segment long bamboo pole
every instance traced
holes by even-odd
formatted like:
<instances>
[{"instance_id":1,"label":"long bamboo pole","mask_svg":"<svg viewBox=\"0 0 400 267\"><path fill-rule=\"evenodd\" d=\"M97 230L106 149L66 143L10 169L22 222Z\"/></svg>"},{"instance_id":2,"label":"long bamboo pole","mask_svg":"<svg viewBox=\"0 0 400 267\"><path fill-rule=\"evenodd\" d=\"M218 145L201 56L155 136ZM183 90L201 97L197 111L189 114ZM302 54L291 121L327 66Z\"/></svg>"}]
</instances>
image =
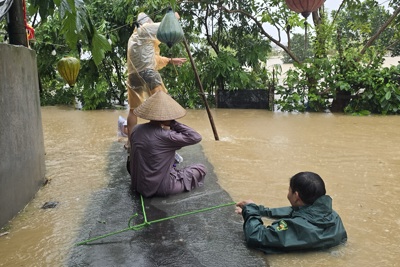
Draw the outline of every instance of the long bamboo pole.
<instances>
[{"instance_id":1,"label":"long bamboo pole","mask_svg":"<svg viewBox=\"0 0 400 267\"><path fill-rule=\"evenodd\" d=\"M183 42L186 50L188 54L192 67L196 77L196 80L200 90L199 95L201 96L206 107L207 113L211 124L215 139L217 142L219 139L218 134L216 129L212 115L204 92L202 84L200 79L195 65L190 51L186 39L187 38L183 38Z\"/></svg>"}]
</instances>

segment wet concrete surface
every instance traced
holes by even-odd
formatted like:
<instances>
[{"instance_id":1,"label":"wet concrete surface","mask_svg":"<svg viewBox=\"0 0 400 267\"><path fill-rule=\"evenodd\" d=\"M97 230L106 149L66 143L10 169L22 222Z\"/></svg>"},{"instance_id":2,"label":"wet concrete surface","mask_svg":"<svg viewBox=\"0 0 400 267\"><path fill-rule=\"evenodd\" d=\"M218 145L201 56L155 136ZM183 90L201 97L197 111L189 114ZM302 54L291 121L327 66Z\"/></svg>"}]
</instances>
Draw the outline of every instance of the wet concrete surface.
<instances>
[{"instance_id":1,"label":"wet concrete surface","mask_svg":"<svg viewBox=\"0 0 400 267\"><path fill-rule=\"evenodd\" d=\"M145 267L164 266L268 266L261 252L255 251L246 247L242 229L242 217L234 213L234 205L228 205L233 202L229 194L220 187L212 165L207 161L200 144L183 148L179 152L184 158L182 165L194 163L202 163L206 165L208 170L204 186L191 192L181 194L164 198L144 198L145 215L148 222L226 204L227 206L186 215L150 224L139 230L135 230L129 227L142 224L145 219L143 215L140 196L129 193L130 177L126 170L126 153L122 148L121 143L115 142L110 149L108 169L110 180L107 188L93 194L91 202L87 209L85 218L76 245L72 249L66 266L128 266L132 267L137 266ZM79 244L88 240L94 240L85 244ZM135 213L139 214L132 218Z\"/></svg>"}]
</instances>

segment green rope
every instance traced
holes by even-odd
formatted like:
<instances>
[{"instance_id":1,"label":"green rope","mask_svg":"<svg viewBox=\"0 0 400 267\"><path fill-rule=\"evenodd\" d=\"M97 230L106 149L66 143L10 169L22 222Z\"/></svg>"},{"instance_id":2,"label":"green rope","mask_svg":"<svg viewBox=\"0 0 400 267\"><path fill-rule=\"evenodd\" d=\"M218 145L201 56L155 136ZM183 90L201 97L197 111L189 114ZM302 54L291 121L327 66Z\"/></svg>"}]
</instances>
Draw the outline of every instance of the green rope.
<instances>
[{"instance_id":1,"label":"green rope","mask_svg":"<svg viewBox=\"0 0 400 267\"><path fill-rule=\"evenodd\" d=\"M130 217L129 221L128 222L128 228L106 234L82 241L76 244L76 246L83 245L87 244L93 241L105 238L106 237L114 235L131 230L137 231L142 229L152 224L168 220L193 214L212 210L217 209L223 207L234 205L237 203L233 202L210 207L197 210L184 213L151 221L149 221L148 223L145 210L143 197L141 195L141 202L143 215L144 219L144 222L138 225L135 225L131 226L131 221L132 221L134 217L138 216L138 214L136 213Z\"/></svg>"},{"instance_id":2,"label":"green rope","mask_svg":"<svg viewBox=\"0 0 400 267\"><path fill-rule=\"evenodd\" d=\"M231 203L222 204L220 205L202 209L189 212L172 216L155 220L151 221L146 224L150 225L151 224L160 222L185 216L193 214L207 211L220 208L223 207L230 206L236 204L235 202L231 202Z\"/></svg>"},{"instance_id":3,"label":"green rope","mask_svg":"<svg viewBox=\"0 0 400 267\"><path fill-rule=\"evenodd\" d=\"M145 210L143 197L144 196L140 195L141 199L141 202L142 210L144 218L144 222L147 223L147 219Z\"/></svg>"}]
</instances>

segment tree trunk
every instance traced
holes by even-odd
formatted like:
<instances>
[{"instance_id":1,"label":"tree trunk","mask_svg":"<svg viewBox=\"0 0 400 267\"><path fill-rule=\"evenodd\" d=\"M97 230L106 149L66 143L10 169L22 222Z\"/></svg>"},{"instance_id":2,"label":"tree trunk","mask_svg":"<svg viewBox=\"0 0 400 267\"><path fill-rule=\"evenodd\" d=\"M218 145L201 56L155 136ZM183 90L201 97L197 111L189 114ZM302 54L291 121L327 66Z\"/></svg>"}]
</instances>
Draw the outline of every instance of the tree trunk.
<instances>
[{"instance_id":1,"label":"tree trunk","mask_svg":"<svg viewBox=\"0 0 400 267\"><path fill-rule=\"evenodd\" d=\"M351 98L350 96L350 92L346 91L339 90L336 92L336 96L333 101L332 104L330 111L333 113L343 113L345 108L349 103Z\"/></svg>"},{"instance_id":2,"label":"tree trunk","mask_svg":"<svg viewBox=\"0 0 400 267\"><path fill-rule=\"evenodd\" d=\"M23 2L21 1L13 1L13 3L10 9L9 10L9 15L8 32L10 40L10 44L17 45L21 45L27 47L28 47L28 43L26 30L25 25L23 7Z\"/></svg>"}]
</instances>

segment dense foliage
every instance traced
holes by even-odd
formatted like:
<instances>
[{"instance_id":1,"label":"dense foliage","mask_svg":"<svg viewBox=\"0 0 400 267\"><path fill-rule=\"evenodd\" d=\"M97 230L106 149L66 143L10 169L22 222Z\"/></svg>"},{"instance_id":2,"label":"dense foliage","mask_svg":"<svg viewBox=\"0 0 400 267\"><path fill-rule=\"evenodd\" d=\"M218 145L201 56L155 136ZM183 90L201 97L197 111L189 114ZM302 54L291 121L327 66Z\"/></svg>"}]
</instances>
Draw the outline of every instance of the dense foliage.
<instances>
[{"instance_id":1,"label":"dense foliage","mask_svg":"<svg viewBox=\"0 0 400 267\"><path fill-rule=\"evenodd\" d=\"M319 43L318 35L314 37L315 56L306 60L302 63L297 64L297 68L288 72L287 84L288 88L281 87L277 92L283 96L279 101L283 110L300 110L322 111L328 109L335 111L344 111L349 113L362 114L376 113L385 114L398 114L400 106L400 85L398 77L400 73L398 67L382 68L383 58L390 48L395 47L398 39L394 33L394 28L383 28L391 16L385 9L374 1L365 1L360 4L348 5L347 12L337 14L335 23L328 21L321 10L323 20L317 27L323 28L328 26L335 30L329 39L325 38L325 44ZM329 46L335 48L328 56L319 56L319 52Z\"/></svg>"},{"instance_id":2,"label":"dense foliage","mask_svg":"<svg viewBox=\"0 0 400 267\"><path fill-rule=\"evenodd\" d=\"M313 55L312 46L312 42L310 45L309 42L309 37L306 44L305 36L304 34L296 33L295 32L291 38L291 45L290 50L294 52L293 53L297 55L298 59L303 62L307 59L312 57ZM283 55L283 60L282 58L283 63L292 63L295 61L286 53L284 54Z\"/></svg>"},{"instance_id":3,"label":"dense foliage","mask_svg":"<svg viewBox=\"0 0 400 267\"><path fill-rule=\"evenodd\" d=\"M304 35L296 33L295 29L304 28L304 18L288 9L284 1L276 0L256 1L252 0L194 1L181 2L160 0L137 1L127 0L114 0L111 4L102 0L87 1L77 0L62 0L58 1L34 0L29 5L30 20L36 30L36 42L31 45L37 51L42 104L71 103L76 97L83 103L85 109L95 109L123 105L127 99L125 86L126 46L138 13L143 10L155 20L160 22L170 4L180 14L189 53L182 42L171 49L161 44L161 53L166 56L177 57L192 57L210 104L212 104L217 90L267 89L274 84L276 96L276 103L281 111L323 111L327 110L360 114L378 113L383 114L398 114L400 106L400 72L398 67L382 68L383 58L386 54L398 55L400 50L399 25L399 0L389 1L388 6L379 5L376 0L343 0L339 8L330 14L322 7L311 14L313 25L309 23L308 48L304 49ZM169 66L160 71L165 83L173 97L186 107L194 108L203 106L193 68L189 62L179 69ZM66 55L80 57L82 65L75 88L69 88L58 74L55 67L59 59ZM272 54L271 43L280 49L285 61L294 63L295 68L289 71L283 84L277 84L278 80L263 63ZM265 22L277 30L277 38L265 30ZM50 56L54 46L57 52L57 56ZM284 44L284 39L290 40Z\"/></svg>"}]
</instances>

